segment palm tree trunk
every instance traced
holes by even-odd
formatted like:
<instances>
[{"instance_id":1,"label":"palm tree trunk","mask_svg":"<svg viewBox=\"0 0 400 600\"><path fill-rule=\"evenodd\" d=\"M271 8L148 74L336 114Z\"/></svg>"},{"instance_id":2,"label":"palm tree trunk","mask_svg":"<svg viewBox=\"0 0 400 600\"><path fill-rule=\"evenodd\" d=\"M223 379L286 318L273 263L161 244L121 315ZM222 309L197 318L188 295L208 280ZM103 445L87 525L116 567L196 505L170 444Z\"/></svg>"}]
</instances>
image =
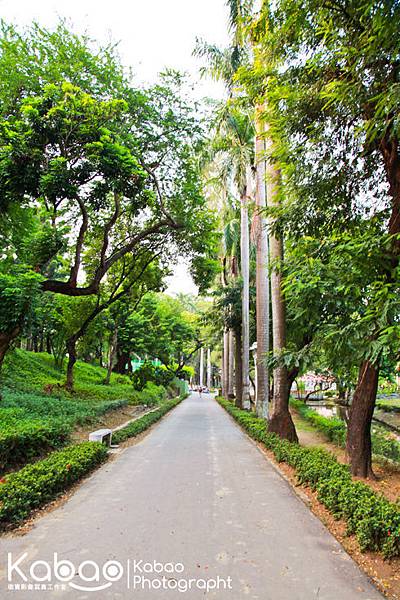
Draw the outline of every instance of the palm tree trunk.
<instances>
[{"instance_id":1,"label":"palm tree trunk","mask_svg":"<svg viewBox=\"0 0 400 600\"><path fill-rule=\"evenodd\" d=\"M228 398L228 385L229 363L229 335L228 331L224 331L223 342L223 355L222 368L222 391L223 397Z\"/></svg>"},{"instance_id":2,"label":"palm tree trunk","mask_svg":"<svg viewBox=\"0 0 400 600\"><path fill-rule=\"evenodd\" d=\"M250 388L249 365L249 353L250 342L249 319L249 238L248 211L248 202L250 194L250 171L247 175L246 189L241 193L241 260L243 285L242 296L242 367L243 371L242 388L242 409L250 409Z\"/></svg>"},{"instance_id":3,"label":"palm tree trunk","mask_svg":"<svg viewBox=\"0 0 400 600\"><path fill-rule=\"evenodd\" d=\"M212 386L212 374L211 355L211 351L209 347L207 350L207 389L208 387L209 391Z\"/></svg>"},{"instance_id":4,"label":"palm tree trunk","mask_svg":"<svg viewBox=\"0 0 400 600\"><path fill-rule=\"evenodd\" d=\"M204 383L204 349L203 346L200 350L200 356L199 375L199 383L200 387L203 387Z\"/></svg>"},{"instance_id":5,"label":"palm tree trunk","mask_svg":"<svg viewBox=\"0 0 400 600\"><path fill-rule=\"evenodd\" d=\"M272 329L273 335L273 355L278 358L286 346L286 324L285 305L282 288L282 276L281 272L283 259L283 245L281 237L274 233L270 234L270 257L272 265L271 278ZM273 377L274 387L272 416L269 421L269 431L276 433L283 438L297 442L298 440L294 424L289 411L288 376L287 367L281 364L274 369ZM279 186L280 172L269 159L266 170L268 206L275 207L279 204Z\"/></svg>"},{"instance_id":6,"label":"palm tree trunk","mask_svg":"<svg viewBox=\"0 0 400 600\"><path fill-rule=\"evenodd\" d=\"M235 404L237 407L241 407L242 393L243 374L242 365L242 347L241 330L239 329L234 331L235 339L235 393L236 391L235 400Z\"/></svg>"},{"instance_id":7,"label":"palm tree trunk","mask_svg":"<svg viewBox=\"0 0 400 600\"><path fill-rule=\"evenodd\" d=\"M229 351L228 374L228 398L232 399L235 397L234 390L234 364L235 360L234 351L234 338L233 331L229 329Z\"/></svg>"},{"instance_id":8,"label":"palm tree trunk","mask_svg":"<svg viewBox=\"0 0 400 600\"><path fill-rule=\"evenodd\" d=\"M256 232L256 326L257 335L256 386L256 410L259 417L268 418L269 410L269 375L266 363L269 351L269 282L268 239L266 218L264 214L266 205L266 183L265 178L266 174L265 157L264 126L262 119L262 107L256 106L256 136L255 145L256 167L256 191L255 195L257 227Z\"/></svg>"}]
</instances>

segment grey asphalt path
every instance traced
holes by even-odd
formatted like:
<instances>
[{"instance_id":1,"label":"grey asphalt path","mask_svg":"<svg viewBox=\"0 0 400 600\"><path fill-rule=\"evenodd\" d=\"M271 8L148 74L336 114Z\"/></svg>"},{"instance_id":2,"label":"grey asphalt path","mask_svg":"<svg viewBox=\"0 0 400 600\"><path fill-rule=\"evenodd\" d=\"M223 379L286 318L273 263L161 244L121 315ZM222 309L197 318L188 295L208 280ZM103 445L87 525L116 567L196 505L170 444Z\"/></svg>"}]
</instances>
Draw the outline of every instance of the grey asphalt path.
<instances>
[{"instance_id":1,"label":"grey asphalt path","mask_svg":"<svg viewBox=\"0 0 400 600\"><path fill-rule=\"evenodd\" d=\"M264 456L211 397L192 394L137 444L126 449L117 459L101 468L86 481L64 505L36 521L35 527L23 537L11 536L1 539L0 567L5 570L7 552L12 552L12 561L27 553L20 567L31 583L29 567L35 559L53 562L53 553L58 552L58 558L73 561L75 573L83 561L95 561L101 568L109 560L119 561L95 581L86 582L77 574L71 582L75 585L88 587L91 591L78 591L68 583L57 591L25 591L7 590L7 581L0 580L0 599L61 598L66 600L107 599L170 600L215 598L219 600L357 600L376 600L382 597L334 538L302 502ZM162 562L162 573L143 573L144 562ZM86 563L80 572L89 579L95 576L95 565ZM35 577L48 575L44 564L34 566ZM189 579L195 580L187 592L179 592L175 586L185 589ZM23 583L14 571L13 582ZM167 563L176 563L172 574ZM51 572L52 584L59 584ZM106 590L93 590L107 584Z\"/></svg>"}]
</instances>

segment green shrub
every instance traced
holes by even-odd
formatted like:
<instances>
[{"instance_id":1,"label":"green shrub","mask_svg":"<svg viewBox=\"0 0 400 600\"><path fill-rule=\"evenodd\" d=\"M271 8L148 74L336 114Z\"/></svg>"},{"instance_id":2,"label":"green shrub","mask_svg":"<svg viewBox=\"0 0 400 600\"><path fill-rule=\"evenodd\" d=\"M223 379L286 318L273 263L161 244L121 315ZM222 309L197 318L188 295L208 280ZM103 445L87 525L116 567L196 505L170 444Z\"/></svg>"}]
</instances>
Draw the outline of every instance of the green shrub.
<instances>
[{"instance_id":1,"label":"green shrub","mask_svg":"<svg viewBox=\"0 0 400 600\"><path fill-rule=\"evenodd\" d=\"M94 442L85 442L53 453L47 458L25 467L18 472L7 475L0 483L0 524L2 528L11 523L16 523L27 517L33 509L40 507L51 500L81 478L106 459L107 449L104 445Z\"/></svg>"},{"instance_id":2,"label":"green shrub","mask_svg":"<svg viewBox=\"0 0 400 600\"><path fill-rule=\"evenodd\" d=\"M319 500L336 518L343 518L347 523L348 533L355 534L362 550L380 551L386 559L400 555L400 507L390 502L383 496L376 493L368 486L361 482L353 482L348 466L338 462L334 455L322 449L305 447L281 439L273 433L268 433L266 421L236 407L228 401L219 397L218 401L249 434L253 438L261 442L271 451L279 462L285 462L295 469L299 483L309 486L317 491Z\"/></svg>"},{"instance_id":3,"label":"green shrub","mask_svg":"<svg viewBox=\"0 0 400 600\"><path fill-rule=\"evenodd\" d=\"M159 386L167 387L170 382L174 379L174 374L167 370L165 367L153 365L152 361L145 361L140 368L135 371L132 376L132 382L135 389L142 391L149 382Z\"/></svg>"},{"instance_id":4,"label":"green shrub","mask_svg":"<svg viewBox=\"0 0 400 600\"><path fill-rule=\"evenodd\" d=\"M147 382L143 389L140 393L141 403L149 406L153 406L163 401L166 397L167 393L165 387L161 385L157 385L152 382Z\"/></svg>"},{"instance_id":5,"label":"green shrub","mask_svg":"<svg viewBox=\"0 0 400 600\"><path fill-rule=\"evenodd\" d=\"M385 434L376 431L372 433L372 437L373 453L379 456L385 457L397 462L400 462L400 443L395 439L389 437Z\"/></svg>"},{"instance_id":6,"label":"green shrub","mask_svg":"<svg viewBox=\"0 0 400 600\"><path fill-rule=\"evenodd\" d=\"M67 443L70 437L71 426L61 421L54 421L26 420L13 422L12 420L4 422L3 418L4 412L0 410L0 418L2 422L2 427L0 433L0 473L15 466L23 464L46 453L52 449L59 448Z\"/></svg>"},{"instance_id":7,"label":"green shrub","mask_svg":"<svg viewBox=\"0 0 400 600\"><path fill-rule=\"evenodd\" d=\"M72 429L77 425L86 425L95 422L100 416L128 405L127 399L104 401L96 403L74 398L59 398L42 394L30 393L19 391L12 391L6 388L3 392L2 405L0 409L0 473L26 463L68 443ZM145 404L152 407L166 398L166 388L150 383L141 392L133 390L132 404Z\"/></svg>"},{"instance_id":8,"label":"green shrub","mask_svg":"<svg viewBox=\"0 0 400 600\"><path fill-rule=\"evenodd\" d=\"M112 441L115 443L120 443L131 437L135 437L150 427L154 423L170 410L180 403L183 397L179 397L165 402L157 409L137 419L122 429L115 432L112 437Z\"/></svg>"}]
</instances>

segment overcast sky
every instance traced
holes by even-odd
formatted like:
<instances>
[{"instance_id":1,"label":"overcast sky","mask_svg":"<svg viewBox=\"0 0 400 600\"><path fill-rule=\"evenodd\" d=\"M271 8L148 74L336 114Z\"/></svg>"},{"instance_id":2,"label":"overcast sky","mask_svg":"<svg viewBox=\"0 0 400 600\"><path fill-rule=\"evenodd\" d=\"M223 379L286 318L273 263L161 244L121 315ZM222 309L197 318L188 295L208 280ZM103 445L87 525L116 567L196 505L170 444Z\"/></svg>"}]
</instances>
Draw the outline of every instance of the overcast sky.
<instances>
[{"instance_id":1,"label":"overcast sky","mask_svg":"<svg viewBox=\"0 0 400 600\"><path fill-rule=\"evenodd\" d=\"M102 42L114 41L119 43L119 50L123 63L133 68L138 80L145 82L155 81L158 73L166 67L170 67L190 73L197 83L196 96L221 97L223 91L220 85L210 81L200 80L199 71L199 62L192 55L196 37L201 37L220 46L224 46L228 44L227 23L227 11L224 0L68 0L63 2L59 0L0 0L0 14L3 19L21 25L29 24L34 19L44 26L53 27L61 16L68 18L77 32L85 31L92 37ZM169 285L169 292L195 292L195 287L184 264L181 260Z\"/></svg>"}]
</instances>

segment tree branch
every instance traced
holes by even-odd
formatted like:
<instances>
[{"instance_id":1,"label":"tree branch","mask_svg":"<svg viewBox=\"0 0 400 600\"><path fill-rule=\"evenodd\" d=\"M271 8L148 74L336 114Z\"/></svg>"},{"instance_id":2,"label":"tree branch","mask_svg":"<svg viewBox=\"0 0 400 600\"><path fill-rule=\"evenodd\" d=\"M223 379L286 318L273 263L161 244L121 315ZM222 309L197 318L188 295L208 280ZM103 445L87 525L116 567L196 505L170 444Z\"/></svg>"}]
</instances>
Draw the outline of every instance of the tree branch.
<instances>
[{"instance_id":1,"label":"tree branch","mask_svg":"<svg viewBox=\"0 0 400 600\"><path fill-rule=\"evenodd\" d=\"M71 288L76 288L81 258L82 249L86 232L88 228L88 216L86 208L82 199L78 196L76 199L79 205L81 211L82 217L82 221L77 240L76 244L75 253L75 258L73 266L71 267L70 274L68 282Z\"/></svg>"}]
</instances>

